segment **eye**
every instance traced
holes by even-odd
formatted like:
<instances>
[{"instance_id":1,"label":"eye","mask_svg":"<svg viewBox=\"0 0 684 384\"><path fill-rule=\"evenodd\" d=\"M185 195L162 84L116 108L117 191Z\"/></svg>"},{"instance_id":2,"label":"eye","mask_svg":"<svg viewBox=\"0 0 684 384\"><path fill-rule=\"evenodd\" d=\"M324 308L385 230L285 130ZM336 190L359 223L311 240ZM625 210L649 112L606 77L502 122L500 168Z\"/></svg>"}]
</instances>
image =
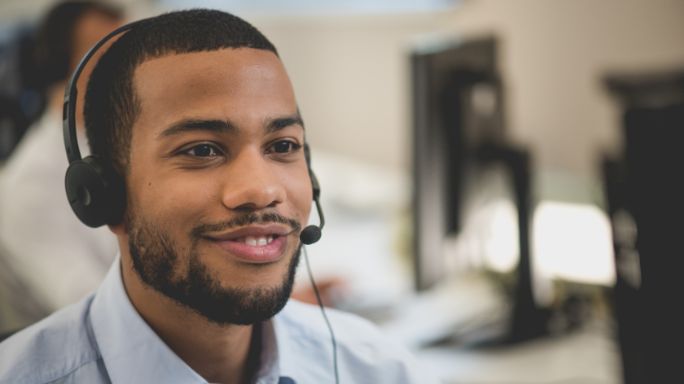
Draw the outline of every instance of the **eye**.
<instances>
[{"instance_id":1,"label":"eye","mask_svg":"<svg viewBox=\"0 0 684 384\"><path fill-rule=\"evenodd\" d=\"M282 154L286 154L295 152L301 148L301 145L289 140L281 140L276 142L271 145L268 152L271 153Z\"/></svg>"},{"instance_id":2,"label":"eye","mask_svg":"<svg viewBox=\"0 0 684 384\"><path fill-rule=\"evenodd\" d=\"M196 157L213 157L220 156L222 153L220 149L213 145L204 143L202 144L196 145L184 151L185 154Z\"/></svg>"}]
</instances>

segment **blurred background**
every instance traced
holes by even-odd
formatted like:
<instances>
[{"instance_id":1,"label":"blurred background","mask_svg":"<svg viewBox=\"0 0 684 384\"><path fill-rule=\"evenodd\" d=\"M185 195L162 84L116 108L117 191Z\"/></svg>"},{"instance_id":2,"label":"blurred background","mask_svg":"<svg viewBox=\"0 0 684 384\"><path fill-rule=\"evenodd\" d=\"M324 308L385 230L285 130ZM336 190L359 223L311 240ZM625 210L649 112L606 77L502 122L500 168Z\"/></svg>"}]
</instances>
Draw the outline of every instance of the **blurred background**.
<instances>
[{"instance_id":1,"label":"blurred background","mask_svg":"<svg viewBox=\"0 0 684 384\"><path fill-rule=\"evenodd\" d=\"M174 9L204 6L228 10L250 21L275 43L291 78L307 128L314 168L321 183L326 225L322 241L309 247L310 260L327 305L355 312L373 321L413 350L421 363L448 383L612 383L681 382L683 375L669 349L681 346L683 318L676 311L677 292L683 292L681 235L684 191L679 182L684 156L684 22L684 2L677 0L384 0L348 1L110 0L121 15L108 13L108 26ZM10 213L22 182L36 182L18 163L47 155L26 142L50 109L51 85L36 80L43 69L35 63L35 46L46 14L57 0L3 0L0 4L0 159L0 304L0 333L15 330L94 290L112 256L105 239L97 245L104 255L97 263L72 259L30 262L13 243L41 243L55 250L27 224L23 234ZM311 300L305 270L299 271L296 294L301 300ZM64 193L57 183L31 187L60 200ZM47 216L47 208L31 208L37 197L16 216ZM56 118L51 139L60 145L61 126ZM50 264L71 270L66 279L51 280L62 273ZM47 162L67 162L56 149Z\"/></svg>"}]
</instances>

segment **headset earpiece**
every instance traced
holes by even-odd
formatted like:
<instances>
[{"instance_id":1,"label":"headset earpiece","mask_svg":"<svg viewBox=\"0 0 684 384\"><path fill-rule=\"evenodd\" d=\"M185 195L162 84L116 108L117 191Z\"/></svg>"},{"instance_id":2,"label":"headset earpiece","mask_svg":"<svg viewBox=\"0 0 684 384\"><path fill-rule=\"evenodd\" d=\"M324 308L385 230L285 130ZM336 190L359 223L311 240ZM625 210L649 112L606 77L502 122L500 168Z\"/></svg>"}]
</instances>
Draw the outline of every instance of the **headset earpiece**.
<instances>
[{"instance_id":1,"label":"headset earpiece","mask_svg":"<svg viewBox=\"0 0 684 384\"><path fill-rule=\"evenodd\" d=\"M113 169L106 167L97 157L89 156L83 159L70 163L65 176L65 185L68 200L74 212L83 223L91 227L98 227L105 224L112 225L120 223L122 218L125 205L125 196L124 183Z\"/></svg>"},{"instance_id":2,"label":"headset earpiece","mask_svg":"<svg viewBox=\"0 0 684 384\"><path fill-rule=\"evenodd\" d=\"M81 157L77 139L76 120L77 82L82 72L92 57L108 40L148 20L144 19L120 27L109 33L95 44L84 56L76 67L65 89L63 109L63 132L65 148L69 165L65 177L65 185L68 201L77 217L87 226L94 227L119 224L123 216L126 200L124 183L122 179L112 167L106 164L95 156Z\"/></svg>"}]
</instances>

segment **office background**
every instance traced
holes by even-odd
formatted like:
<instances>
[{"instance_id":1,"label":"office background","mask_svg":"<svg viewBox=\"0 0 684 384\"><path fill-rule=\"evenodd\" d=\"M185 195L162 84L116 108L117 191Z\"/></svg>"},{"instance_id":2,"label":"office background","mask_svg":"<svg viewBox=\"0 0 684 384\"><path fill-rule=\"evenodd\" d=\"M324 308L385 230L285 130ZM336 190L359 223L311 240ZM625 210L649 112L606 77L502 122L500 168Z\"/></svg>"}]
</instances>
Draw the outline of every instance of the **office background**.
<instances>
[{"instance_id":1,"label":"office background","mask_svg":"<svg viewBox=\"0 0 684 384\"><path fill-rule=\"evenodd\" d=\"M684 2L677 0L479 0L404 2L352 2L348 4L296 1L287 6L267 2L152 0L142 2L123 0L111 2L125 6L131 19L178 7L201 6L222 7L251 21L275 43L290 74L307 127L307 134L323 189L323 203L328 215L327 231L321 243L310 248L314 270L321 279L339 278L347 282L336 294L338 306L363 314L398 334L406 334L406 342L415 348L421 361L436 368L448 382L507 382L501 377L520 377L519 382L559 382L620 382L622 376L609 296L601 296L598 315L591 315L585 332L553 345L547 338L516 350L471 351L452 341L440 345L444 330L433 335L416 323L416 334L409 335L411 313L396 310L403 305L428 308L438 315L452 316L445 293L468 288L466 284L440 291L426 301L413 290L411 258L411 225L413 112L410 53L437 40L465 41L481 37L495 37L498 42L498 68L505 84L504 127L510 141L528 149L533 159L533 191L538 202L571 203L573 208L597 208L574 224L570 221L559 224L559 231L574 232L583 226L594 225L599 239L575 238L588 244L587 252L604 252L595 258L584 258L581 265L565 265L590 275L598 269L605 272L582 289L610 289L615 282L609 223L606 214L607 204L603 189L600 162L603 155L619 155L624 145L621 104L607 91L603 80L606 75L676 71L684 68ZM4 0L0 6L0 41L8 41L17 27L34 23L53 0ZM553 274L563 267L562 261L549 267L546 284L555 285ZM550 365L538 356L554 356ZM577 357L588 350L587 361ZM584 368L588 371L578 376L575 371ZM403 321L394 319L403 312Z\"/></svg>"}]
</instances>

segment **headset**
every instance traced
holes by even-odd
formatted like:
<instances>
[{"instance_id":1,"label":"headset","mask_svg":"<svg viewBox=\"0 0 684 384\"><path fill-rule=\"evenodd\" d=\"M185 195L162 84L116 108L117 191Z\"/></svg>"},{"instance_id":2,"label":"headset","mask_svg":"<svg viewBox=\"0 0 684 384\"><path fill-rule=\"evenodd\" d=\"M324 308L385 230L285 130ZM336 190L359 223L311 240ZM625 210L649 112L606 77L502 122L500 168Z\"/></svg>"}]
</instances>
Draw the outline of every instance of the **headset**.
<instances>
[{"instance_id":1,"label":"headset","mask_svg":"<svg viewBox=\"0 0 684 384\"><path fill-rule=\"evenodd\" d=\"M121 220L125 209L126 201L124 182L122 178L114 169L112 165L101 160L96 154L82 158L78 145L76 129L76 118L77 82L82 72L95 53L106 43L115 37L153 19L148 18L129 23L114 30L97 42L83 57L74 71L65 90L63 109L63 132L65 148L69 164L65 177L65 186L68 200L72 209L81 222L90 227L98 227L106 224L111 225L118 224ZM319 225L309 225L300 232L300 241L307 245L317 242L321 236L321 231L325 223L324 216L319 202L320 194L320 187L317 179L311 167L311 159L309 146L305 142L304 149L307 166L312 185L313 198L319 218Z\"/></svg>"}]
</instances>

